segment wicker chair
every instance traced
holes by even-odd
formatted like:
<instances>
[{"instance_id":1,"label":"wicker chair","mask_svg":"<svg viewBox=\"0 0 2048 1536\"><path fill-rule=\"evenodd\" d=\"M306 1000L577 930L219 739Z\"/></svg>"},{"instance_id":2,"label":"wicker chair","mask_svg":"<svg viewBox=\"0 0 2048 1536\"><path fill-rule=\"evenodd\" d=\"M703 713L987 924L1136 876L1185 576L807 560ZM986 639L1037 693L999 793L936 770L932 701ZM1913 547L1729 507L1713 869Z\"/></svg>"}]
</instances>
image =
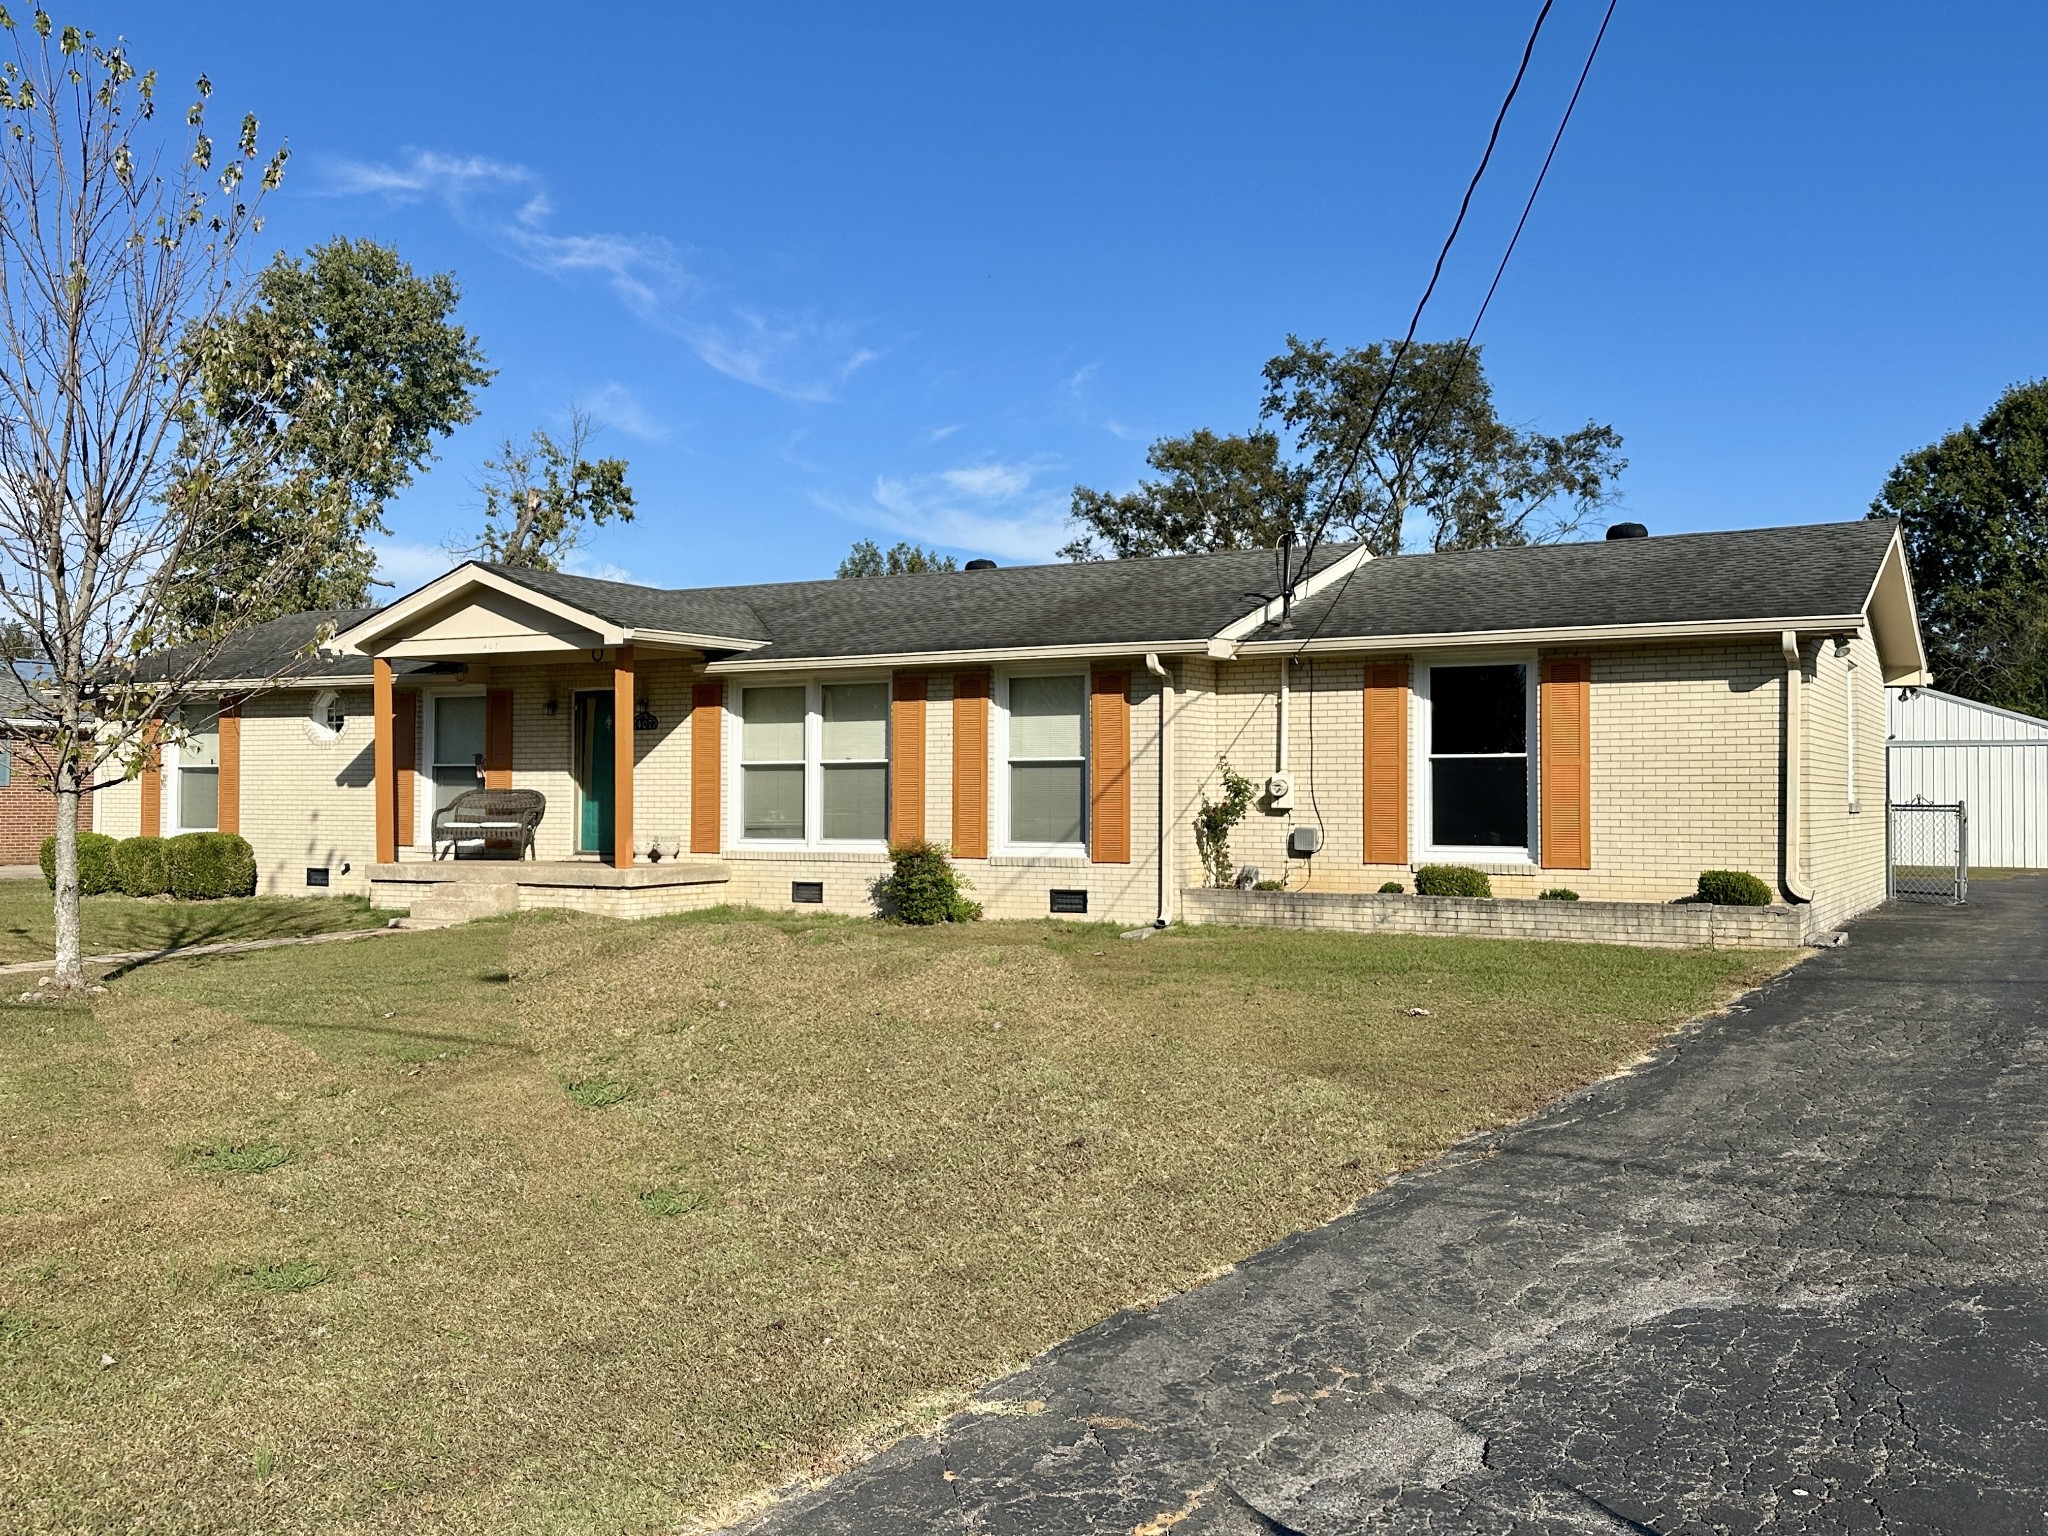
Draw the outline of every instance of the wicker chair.
<instances>
[{"instance_id":1,"label":"wicker chair","mask_svg":"<svg viewBox=\"0 0 2048 1536\"><path fill-rule=\"evenodd\" d=\"M477 847L481 852L466 856L522 858L534 852L535 832L545 813L545 796L538 791L518 789L476 789L463 792L433 815L431 833L434 858L440 859L445 844L450 857L464 858L464 848Z\"/></svg>"}]
</instances>

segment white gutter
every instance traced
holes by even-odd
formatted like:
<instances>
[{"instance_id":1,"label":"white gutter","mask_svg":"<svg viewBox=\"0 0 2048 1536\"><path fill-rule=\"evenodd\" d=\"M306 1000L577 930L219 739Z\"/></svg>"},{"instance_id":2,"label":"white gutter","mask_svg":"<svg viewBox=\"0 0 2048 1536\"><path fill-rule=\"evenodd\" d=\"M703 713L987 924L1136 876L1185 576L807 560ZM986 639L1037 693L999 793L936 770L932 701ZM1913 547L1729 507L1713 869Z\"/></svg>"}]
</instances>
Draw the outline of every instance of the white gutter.
<instances>
[{"instance_id":1,"label":"white gutter","mask_svg":"<svg viewBox=\"0 0 2048 1536\"><path fill-rule=\"evenodd\" d=\"M1783 837L1782 860L1784 890L1796 902L1811 903L1814 891L1799 869L1803 796L1802 750L1803 674L1798 632L1790 628L1780 632L1780 645L1785 664L1784 711L1784 734L1785 780L1782 817Z\"/></svg>"},{"instance_id":2,"label":"white gutter","mask_svg":"<svg viewBox=\"0 0 2048 1536\"><path fill-rule=\"evenodd\" d=\"M1266 639L1239 644L1228 654L1246 658L1273 655L1370 652L1434 648L1675 639L1697 639L1776 635L1789 625L1803 632L1855 630L1865 623L1862 613L1835 615L1789 616L1728 620L1589 626L1562 626L1453 632L1376 635L1322 635L1307 641Z\"/></svg>"},{"instance_id":3,"label":"white gutter","mask_svg":"<svg viewBox=\"0 0 2048 1536\"><path fill-rule=\"evenodd\" d=\"M807 671L890 667L935 668L978 665L1011 660L1069 660L1146 655L1204 655L1210 642L1203 639L1165 642L1096 642L1050 646L1016 646L962 650L883 653L822 657L735 657L706 663L705 674L717 676L802 670Z\"/></svg>"},{"instance_id":4,"label":"white gutter","mask_svg":"<svg viewBox=\"0 0 2048 1536\"><path fill-rule=\"evenodd\" d=\"M1172 777L1170 724L1172 715L1174 692L1172 676L1155 651L1144 657L1146 670L1160 680L1160 720L1157 752L1159 780L1156 853L1157 875L1157 913L1154 926L1161 929L1168 927L1173 917L1173 893L1172 866L1174 821L1171 800Z\"/></svg>"}]
</instances>

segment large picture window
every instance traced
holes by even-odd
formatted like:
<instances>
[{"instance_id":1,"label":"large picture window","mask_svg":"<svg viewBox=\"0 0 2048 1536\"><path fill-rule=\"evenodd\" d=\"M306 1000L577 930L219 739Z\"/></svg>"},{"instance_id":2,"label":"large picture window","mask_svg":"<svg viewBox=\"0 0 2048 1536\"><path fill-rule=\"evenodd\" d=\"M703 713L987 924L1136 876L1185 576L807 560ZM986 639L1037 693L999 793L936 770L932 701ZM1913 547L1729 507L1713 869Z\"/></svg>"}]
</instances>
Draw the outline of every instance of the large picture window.
<instances>
[{"instance_id":1,"label":"large picture window","mask_svg":"<svg viewBox=\"0 0 2048 1536\"><path fill-rule=\"evenodd\" d=\"M740 692L739 762L742 840L805 843L885 843L888 833L889 686L879 681L744 687Z\"/></svg>"},{"instance_id":2,"label":"large picture window","mask_svg":"<svg viewBox=\"0 0 2048 1536\"><path fill-rule=\"evenodd\" d=\"M1023 845L1080 845L1085 839L1085 754L1084 741L1085 679L1078 675L1010 678L1008 688L1009 841Z\"/></svg>"},{"instance_id":3,"label":"large picture window","mask_svg":"<svg viewBox=\"0 0 2048 1536\"><path fill-rule=\"evenodd\" d=\"M1432 666L1429 676L1429 759L1431 843L1438 848L1498 848L1525 851L1529 845L1528 670L1523 665Z\"/></svg>"},{"instance_id":4,"label":"large picture window","mask_svg":"<svg viewBox=\"0 0 2048 1536\"><path fill-rule=\"evenodd\" d=\"M189 717L177 745L177 806L178 826L181 831L210 831L218 829L220 742L218 717L211 715L195 718Z\"/></svg>"}]
</instances>

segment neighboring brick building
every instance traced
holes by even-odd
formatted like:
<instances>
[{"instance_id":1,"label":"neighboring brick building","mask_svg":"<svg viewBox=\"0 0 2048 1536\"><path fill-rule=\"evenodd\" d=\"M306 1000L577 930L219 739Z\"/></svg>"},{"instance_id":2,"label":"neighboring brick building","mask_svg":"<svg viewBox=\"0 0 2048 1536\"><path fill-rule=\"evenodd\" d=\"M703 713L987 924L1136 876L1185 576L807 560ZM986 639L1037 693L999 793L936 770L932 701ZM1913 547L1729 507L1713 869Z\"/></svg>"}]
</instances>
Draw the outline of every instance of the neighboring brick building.
<instances>
[{"instance_id":1,"label":"neighboring brick building","mask_svg":"<svg viewBox=\"0 0 2048 1536\"><path fill-rule=\"evenodd\" d=\"M0 866L36 864L42 840L55 831L55 801L42 777L41 764L34 743L13 735L4 740L4 753L0 753ZM91 829L92 797L87 797L81 808L81 829Z\"/></svg>"}]
</instances>

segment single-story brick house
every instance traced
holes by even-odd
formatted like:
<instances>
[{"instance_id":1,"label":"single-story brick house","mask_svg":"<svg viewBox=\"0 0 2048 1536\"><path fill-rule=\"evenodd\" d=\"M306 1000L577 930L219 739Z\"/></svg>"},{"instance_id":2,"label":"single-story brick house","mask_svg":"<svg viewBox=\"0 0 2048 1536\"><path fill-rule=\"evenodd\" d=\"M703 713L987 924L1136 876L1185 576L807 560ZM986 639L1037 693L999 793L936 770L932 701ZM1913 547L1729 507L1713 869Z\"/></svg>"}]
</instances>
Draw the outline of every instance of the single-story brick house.
<instances>
[{"instance_id":1,"label":"single-story brick house","mask_svg":"<svg viewBox=\"0 0 2048 1536\"><path fill-rule=\"evenodd\" d=\"M724 901L865 911L889 844L921 836L948 844L992 917L1077 911L1131 925L1176 917L1201 875L1190 824L1225 762L1265 790L1231 841L1234 857L1299 890L1371 892L1431 861L1484 867L1501 897L1567 884L1586 898L1663 903L1686 897L1704 867L1743 868L1805 907L1809 932L1879 903L1885 893L1885 687L1927 680L1909 578L1894 523L1861 522L1374 559L1355 547L1320 549L1284 609L1269 551L681 590L468 563L381 609L275 620L242 636L213 669L221 715L191 723L141 778L101 793L102 831L235 828L254 843L266 891L364 890L384 904L568 905L632 916ZM546 796L533 859L516 866L434 857L433 811L478 782ZM258 685L330 625L333 636L281 684Z\"/></svg>"}]
</instances>

